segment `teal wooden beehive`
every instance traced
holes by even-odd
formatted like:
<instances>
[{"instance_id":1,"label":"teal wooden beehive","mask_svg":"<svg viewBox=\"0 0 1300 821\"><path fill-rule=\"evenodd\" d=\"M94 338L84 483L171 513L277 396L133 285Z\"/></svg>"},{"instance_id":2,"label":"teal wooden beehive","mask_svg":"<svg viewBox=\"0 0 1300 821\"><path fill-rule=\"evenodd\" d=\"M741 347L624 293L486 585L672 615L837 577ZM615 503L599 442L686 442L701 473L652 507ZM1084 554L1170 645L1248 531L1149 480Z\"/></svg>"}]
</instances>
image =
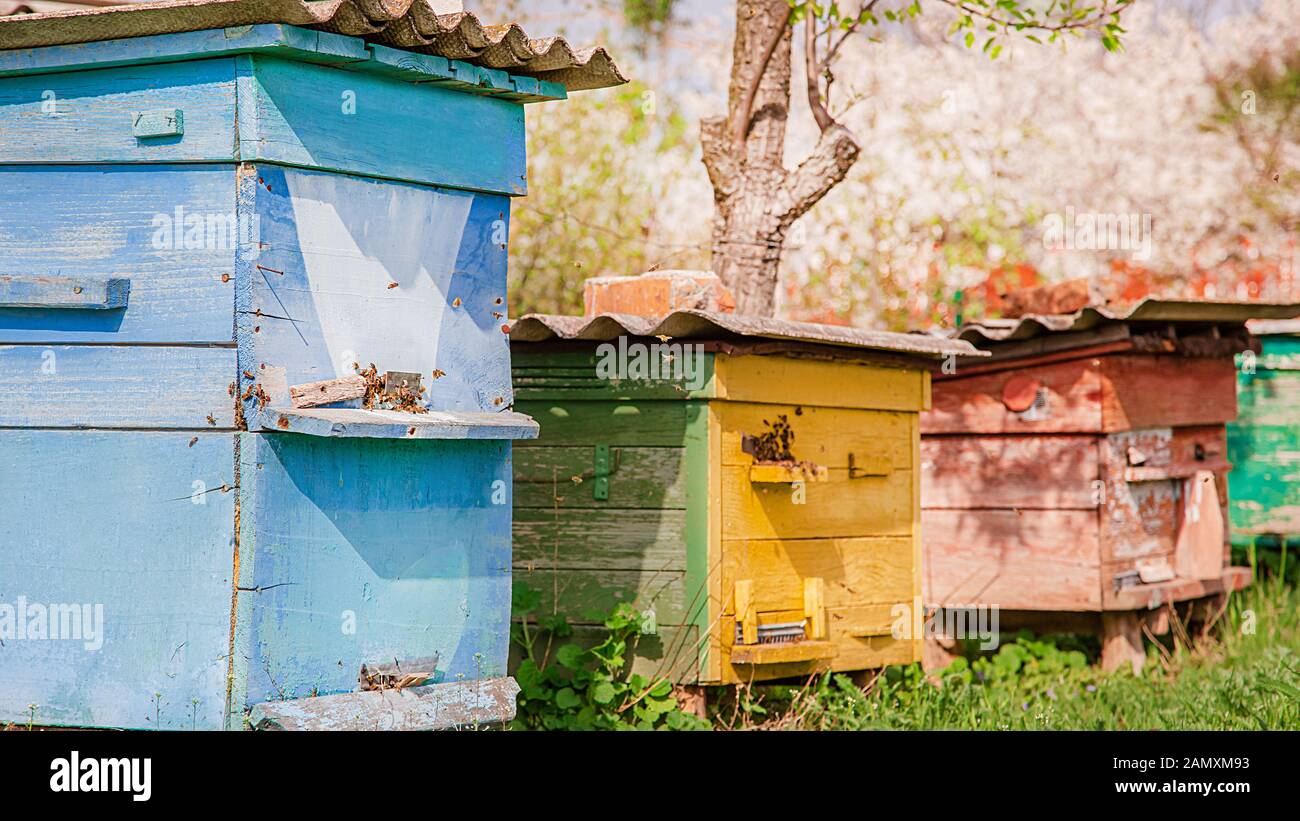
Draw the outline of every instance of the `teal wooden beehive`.
<instances>
[{"instance_id":1,"label":"teal wooden beehive","mask_svg":"<svg viewBox=\"0 0 1300 821\"><path fill-rule=\"evenodd\" d=\"M1261 351L1238 356L1238 399L1240 411L1237 421L1228 426L1228 447L1233 470L1229 477L1232 491L1232 540L1238 547L1294 548L1300 538L1300 472L1300 408L1296 407L1300 388L1300 320L1254 321L1249 327L1260 343Z\"/></svg>"},{"instance_id":2,"label":"teal wooden beehive","mask_svg":"<svg viewBox=\"0 0 1300 821\"><path fill-rule=\"evenodd\" d=\"M523 105L622 81L603 51L574 53L561 41L531 41L516 26L484 29L471 14L437 15L447 3L422 0L381 3L221 0L0 20L0 433L0 591L0 723L139 728L302 727L441 727L510 717L515 687L505 675L510 603L511 441L536 435L533 421L513 411L505 309L509 199L526 191Z\"/></svg>"}]
</instances>

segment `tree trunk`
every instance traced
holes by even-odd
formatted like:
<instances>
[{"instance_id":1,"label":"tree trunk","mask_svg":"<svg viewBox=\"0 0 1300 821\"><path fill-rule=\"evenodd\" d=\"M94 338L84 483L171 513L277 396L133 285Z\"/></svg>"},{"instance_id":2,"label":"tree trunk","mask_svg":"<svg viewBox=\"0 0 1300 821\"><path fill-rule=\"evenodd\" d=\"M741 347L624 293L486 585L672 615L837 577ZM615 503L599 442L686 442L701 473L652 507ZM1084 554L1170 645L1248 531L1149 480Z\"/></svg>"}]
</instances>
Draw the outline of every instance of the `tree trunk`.
<instances>
[{"instance_id":1,"label":"tree trunk","mask_svg":"<svg viewBox=\"0 0 1300 821\"><path fill-rule=\"evenodd\" d=\"M763 316L774 315L781 251L789 227L847 175L860 150L850 131L835 123L825 130L813 154L794 172L786 171L783 160L791 90L791 38L789 0L738 0L736 30L727 117L708 118L701 123L703 158L714 189L713 268L734 294L739 313ZM771 53L750 105L749 96L770 49Z\"/></svg>"}]
</instances>

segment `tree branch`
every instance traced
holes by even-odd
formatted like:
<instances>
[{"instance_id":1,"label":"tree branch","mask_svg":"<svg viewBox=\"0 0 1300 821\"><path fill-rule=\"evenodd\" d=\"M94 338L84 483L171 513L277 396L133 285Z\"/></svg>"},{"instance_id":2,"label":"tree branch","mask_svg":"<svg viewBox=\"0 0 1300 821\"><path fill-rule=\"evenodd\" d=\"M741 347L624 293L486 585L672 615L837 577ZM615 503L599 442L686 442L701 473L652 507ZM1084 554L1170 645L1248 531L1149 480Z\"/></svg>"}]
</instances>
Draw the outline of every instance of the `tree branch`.
<instances>
[{"instance_id":1,"label":"tree branch","mask_svg":"<svg viewBox=\"0 0 1300 821\"><path fill-rule=\"evenodd\" d=\"M833 188L843 181L859 156L861 148L853 134L846 127L833 122L822 134L812 153L794 171L789 174L778 195L773 212L779 214L783 225L788 226L809 210Z\"/></svg>"},{"instance_id":2,"label":"tree branch","mask_svg":"<svg viewBox=\"0 0 1300 821\"><path fill-rule=\"evenodd\" d=\"M773 36L766 45L757 71L753 74L736 111L731 125L732 133L732 142L738 152L742 152L749 132L754 103L764 76L775 52L790 25L790 17L788 14L785 23L773 28Z\"/></svg>"},{"instance_id":3,"label":"tree branch","mask_svg":"<svg viewBox=\"0 0 1300 821\"><path fill-rule=\"evenodd\" d=\"M805 68L807 95L809 106L820 131L824 133L836 123L829 113L821 97L820 82L821 67L818 62L816 54L816 18L810 14L804 19L805 37Z\"/></svg>"}]
</instances>

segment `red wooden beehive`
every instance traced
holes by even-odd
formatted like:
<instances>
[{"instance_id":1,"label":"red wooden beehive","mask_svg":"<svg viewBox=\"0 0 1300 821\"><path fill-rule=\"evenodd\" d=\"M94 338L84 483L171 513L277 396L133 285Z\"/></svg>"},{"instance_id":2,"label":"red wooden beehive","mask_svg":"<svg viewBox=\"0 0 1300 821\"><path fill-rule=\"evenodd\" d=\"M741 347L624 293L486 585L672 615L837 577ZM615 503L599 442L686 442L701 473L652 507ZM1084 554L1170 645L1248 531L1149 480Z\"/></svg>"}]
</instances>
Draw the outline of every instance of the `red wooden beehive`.
<instances>
[{"instance_id":1,"label":"red wooden beehive","mask_svg":"<svg viewBox=\"0 0 1300 821\"><path fill-rule=\"evenodd\" d=\"M1250 584L1249 569L1228 566L1226 423L1237 415L1234 355L1254 344L1243 324L1251 317L1293 315L1297 307L1149 300L1126 312L1089 308L1067 315L1027 316L965 325L958 336L992 353L992 359L960 364L955 373L935 373L932 410L922 415L923 588L926 606L943 608L998 607L1003 631L1020 627L1102 634L1104 666L1142 665L1142 623L1158 634L1168 628L1168 615L1177 603L1200 602L1199 619L1228 593Z\"/></svg>"}]
</instances>

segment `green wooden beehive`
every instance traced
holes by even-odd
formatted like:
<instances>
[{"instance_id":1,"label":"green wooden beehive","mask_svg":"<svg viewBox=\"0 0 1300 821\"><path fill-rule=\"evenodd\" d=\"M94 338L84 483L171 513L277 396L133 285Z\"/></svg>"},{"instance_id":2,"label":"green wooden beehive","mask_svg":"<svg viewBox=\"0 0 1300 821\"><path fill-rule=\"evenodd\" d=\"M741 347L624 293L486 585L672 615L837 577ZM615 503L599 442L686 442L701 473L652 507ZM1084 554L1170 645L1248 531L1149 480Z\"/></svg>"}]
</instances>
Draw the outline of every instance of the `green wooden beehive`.
<instances>
[{"instance_id":1,"label":"green wooden beehive","mask_svg":"<svg viewBox=\"0 0 1300 821\"><path fill-rule=\"evenodd\" d=\"M711 277L664 272L625 279L633 293L626 302L585 317L527 316L511 332L516 409L537 419L541 432L534 446L516 448L514 467L514 579L541 594L541 612L567 615L582 640L599 634L600 614L621 602L634 605L655 627L636 647L633 671L686 684L725 684L799 676L822 670L854 671L919 660L920 635L894 633L898 610L919 604L919 413L929 405L931 364L977 353L966 342L740 316L712 309L661 310L651 316L629 315L628 308L653 310L656 297L688 291ZM764 446L780 430L791 435L783 458Z\"/></svg>"},{"instance_id":2,"label":"green wooden beehive","mask_svg":"<svg viewBox=\"0 0 1300 821\"><path fill-rule=\"evenodd\" d=\"M1228 447L1233 469L1230 475L1232 539L1235 546L1277 546L1300 535L1300 320L1258 321L1249 326L1262 345L1260 354L1248 353L1237 356L1239 419L1228 426Z\"/></svg>"}]
</instances>

